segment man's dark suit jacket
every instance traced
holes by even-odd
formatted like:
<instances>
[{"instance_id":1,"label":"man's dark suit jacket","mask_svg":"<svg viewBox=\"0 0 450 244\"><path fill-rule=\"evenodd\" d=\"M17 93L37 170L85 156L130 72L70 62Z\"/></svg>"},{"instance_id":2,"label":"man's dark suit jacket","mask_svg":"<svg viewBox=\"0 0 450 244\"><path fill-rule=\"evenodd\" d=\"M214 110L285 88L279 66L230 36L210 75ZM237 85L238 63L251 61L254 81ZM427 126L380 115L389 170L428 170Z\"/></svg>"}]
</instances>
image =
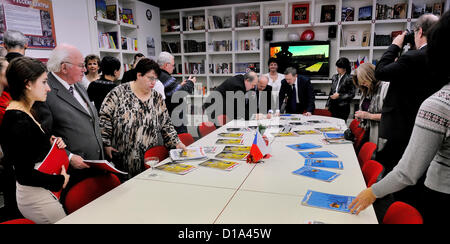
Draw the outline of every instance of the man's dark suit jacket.
<instances>
[{"instance_id":1,"label":"man's dark suit jacket","mask_svg":"<svg viewBox=\"0 0 450 244\"><path fill-rule=\"evenodd\" d=\"M234 93L240 91L244 94L246 93L246 89L244 81L244 76L242 75L237 75L235 76L227 79L214 90L215 91L220 93L222 97L223 101L222 106L223 109L222 114L226 114L227 105L228 107L233 105L234 109L234 114L227 114L227 116L231 119L238 119L238 117L240 117L237 112L238 106L245 106L245 99L244 101L240 101L235 99L231 100L227 103L226 97L226 93L227 91L231 91ZM205 107L209 107L214 101L207 101L209 102L205 104ZM248 113L246 113L244 117L248 117Z\"/></svg>"},{"instance_id":2,"label":"man's dark suit jacket","mask_svg":"<svg viewBox=\"0 0 450 244\"><path fill-rule=\"evenodd\" d=\"M392 44L380 59L376 67L375 74L377 79L390 82L389 89L385 98L382 110L382 116L379 129L379 138L387 140L383 148L381 144L381 150L377 155L377 159L386 162L382 162L389 170L397 164L408 144L418 110L422 102L440 88L438 82L431 79L431 75L427 68L426 53L426 46L418 50L409 51L400 56L396 62L395 60L401 50L397 45ZM391 163L387 163L386 158L388 158Z\"/></svg>"},{"instance_id":3,"label":"man's dark suit jacket","mask_svg":"<svg viewBox=\"0 0 450 244\"><path fill-rule=\"evenodd\" d=\"M281 83L281 87L279 93L279 105L281 110L281 108L286 97L287 97L286 113L303 114L301 113L308 112L313 113L315 108L315 98L312 86L309 78L301 75L297 75L297 80L298 90L297 97L299 98L299 102L296 107L296 111L292 111L291 107L290 107L292 95L292 86L288 84L284 78Z\"/></svg>"}]
</instances>

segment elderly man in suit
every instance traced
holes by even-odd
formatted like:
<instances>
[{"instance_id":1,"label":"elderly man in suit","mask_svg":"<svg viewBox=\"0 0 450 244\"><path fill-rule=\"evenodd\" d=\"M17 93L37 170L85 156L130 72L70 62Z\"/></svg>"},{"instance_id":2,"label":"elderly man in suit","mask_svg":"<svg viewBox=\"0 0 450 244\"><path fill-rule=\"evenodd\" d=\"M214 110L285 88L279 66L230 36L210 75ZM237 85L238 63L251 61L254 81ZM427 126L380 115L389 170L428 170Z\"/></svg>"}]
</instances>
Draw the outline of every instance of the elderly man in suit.
<instances>
[{"instance_id":1,"label":"elderly man in suit","mask_svg":"<svg viewBox=\"0 0 450 244\"><path fill-rule=\"evenodd\" d=\"M68 173L71 174L71 185L93 174L93 170L88 170L89 166L83 162L85 160L99 160L104 158L103 148L98 115L94 105L90 101L85 88L79 83L82 79L85 71L84 58L80 51L76 47L66 44L61 44L55 48L51 54L47 64L49 70L48 79L48 83L51 89L47 96L46 102L42 103L35 103L34 108L37 114L39 120L44 129L56 136L62 137L67 146L66 148L69 153L70 165Z\"/></svg>"},{"instance_id":2,"label":"elderly man in suit","mask_svg":"<svg viewBox=\"0 0 450 244\"><path fill-rule=\"evenodd\" d=\"M281 113L285 112L290 113L299 114L303 114L308 116L312 114L315 108L315 98L312 86L309 78L305 76L301 75L297 75L296 69L292 67L288 67L285 72L285 78L282 82L281 87L279 93L279 102Z\"/></svg>"}]
</instances>

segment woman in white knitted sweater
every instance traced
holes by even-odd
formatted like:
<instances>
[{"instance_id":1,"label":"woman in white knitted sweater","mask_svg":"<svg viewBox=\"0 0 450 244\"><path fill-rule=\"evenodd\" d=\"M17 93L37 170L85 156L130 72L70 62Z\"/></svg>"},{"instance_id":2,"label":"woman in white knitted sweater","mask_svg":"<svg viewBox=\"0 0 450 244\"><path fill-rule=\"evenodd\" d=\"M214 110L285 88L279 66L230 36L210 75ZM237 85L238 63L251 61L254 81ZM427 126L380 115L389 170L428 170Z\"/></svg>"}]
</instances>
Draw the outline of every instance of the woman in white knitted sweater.
<instances>
[{"instance_id":1,"label":"woman in white knitted sweater","mask_svg":"<svg viewBox=\"0 0 450 244\"><path fill-rule=\"evenodd\" d=\"M435 79L443 84L442 89L437 92L423 102L417 115L414 128L407 148L397 166L380 181L360 193L350 205L351 212L357 214L366 208L377 199L401 190L410 185L414 185L422 175L426 173L423 195L419 196L421 200L420 209L426 223L437 223L447 221L450 216L450 94L450 72L444 59L450 56L450 21L450 11L447 11L433 28L428 44L429 67L433 69Z\"/></svg>"}]
</instances>

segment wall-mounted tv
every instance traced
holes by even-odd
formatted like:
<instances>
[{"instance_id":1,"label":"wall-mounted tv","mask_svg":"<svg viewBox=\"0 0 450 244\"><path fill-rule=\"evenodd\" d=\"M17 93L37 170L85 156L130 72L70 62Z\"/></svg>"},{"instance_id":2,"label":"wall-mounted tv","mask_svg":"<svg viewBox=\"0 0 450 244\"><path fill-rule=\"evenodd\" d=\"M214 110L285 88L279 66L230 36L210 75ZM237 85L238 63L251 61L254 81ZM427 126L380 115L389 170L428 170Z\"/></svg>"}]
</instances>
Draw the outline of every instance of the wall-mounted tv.
<instances>
[{"instance_id":1,"label":"wall-mounted tv","mask_svg":"<svg viewBox=\"0 0 450 244\"><path fill-rule=\"evenodd\" d=\"M278 72L283 74L287 67L292 67L296 68L298 73L304 75L314 78L329 78L329 70L330 68L329 63L330 41L289 41L287 42L274 42L269 44L269 57L276 59L278 64Z\"/></svg>"}]
</instances>

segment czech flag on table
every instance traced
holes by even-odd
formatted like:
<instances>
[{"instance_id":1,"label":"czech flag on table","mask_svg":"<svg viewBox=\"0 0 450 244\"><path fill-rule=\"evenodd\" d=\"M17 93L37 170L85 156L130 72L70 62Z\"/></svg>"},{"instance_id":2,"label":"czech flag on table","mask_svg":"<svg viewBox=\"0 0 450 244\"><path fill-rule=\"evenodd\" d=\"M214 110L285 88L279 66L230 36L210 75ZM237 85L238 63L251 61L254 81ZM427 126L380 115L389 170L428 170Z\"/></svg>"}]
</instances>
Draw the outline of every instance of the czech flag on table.
<instances>
[{"instance_id":1,"label":"czech flag on table","mask_svg":"<svg viewBox=\"0 0 450 244\"><path fill-rule=\"evenodd\" d=\"M251 148L250 153L247 158L247 163L256 163L262 159L262 158L266 158L270 157L270 148L266 143L261 134L257 131L252 145Z\"/></svg>"}]
</instances>

